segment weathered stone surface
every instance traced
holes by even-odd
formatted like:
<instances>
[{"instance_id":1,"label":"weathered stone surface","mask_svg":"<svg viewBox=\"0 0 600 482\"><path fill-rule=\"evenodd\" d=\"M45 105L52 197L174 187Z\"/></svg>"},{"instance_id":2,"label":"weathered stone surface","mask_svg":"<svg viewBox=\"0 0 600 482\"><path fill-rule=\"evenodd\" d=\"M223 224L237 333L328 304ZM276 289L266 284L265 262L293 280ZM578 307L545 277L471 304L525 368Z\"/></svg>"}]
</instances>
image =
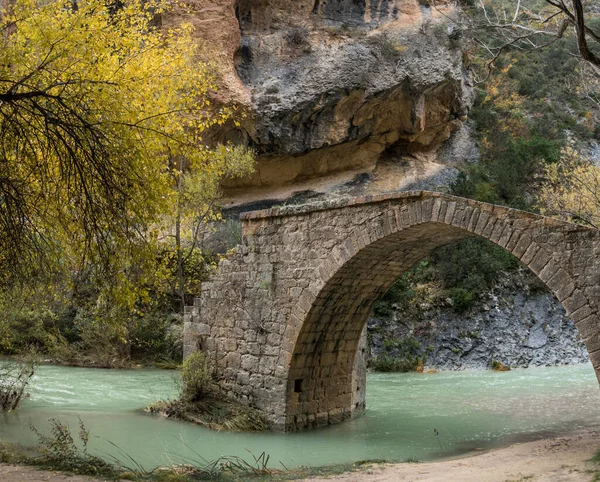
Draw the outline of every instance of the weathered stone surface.
<instances>
[{"instance_id":1,"label":"weathered stone surface","mask_svg":"<svg viewBox=\"0 0 600 482\"><path fill-rule=\"evenodd\" d=\"M460 35L447 20L456 13L451 7L439 3L435 9L414 0L396 0L381 2L362 0L317 1L309 0L191 0L173 20L192 21L208 58L216 61L223 102L236 102L248 114L237 128L229 124L215 133L215 138L249 145L258 152L257 170L251 178L227 180L229 190L242 186L275 186L342 171L373 168L376 162L390 154L414 160L436 158L435 152L455 132L462 132L462 139L448 143L439 158L451 162L473 147L462 125L474 97L468 71L463 67Z\"/></svg>"},{"instance_id":2,"label":"weathered stone surface","mask_svg":"<svg viewBox=\"0 0 600 482\"><path fill-rule=\"evenodd\" d=\"M402 349L386 346L386 340L400 340L409 337L420 345L417 349L427 368L450 370L490 368L493 360L510 367L549 366L589 362L589 356L583 341L583 337L558 301L546 290L531 271L520 269L502 274L490 290L477 299L467 311L458 313L454 309L450 299L437 299L424 294L424 303L411 304L395 303L387 306L389 312L385 316L374 314L368 321L372 358L384 353L403 358ZM578 321L591 314L587 305L571 316Z\"/></svg>"},{"instance_id":3,"label":"weathered stone surface","mask_svg":"<svg viewBox=\"0 0 600 482\"><path fill-rule=\"evenodd\" d=\"M363 411L365 378L357 352L366 321L375 302L401 274L440 245L478 234L500 244L507 242L502 233L513 231L505 248L519 257L535 271L564 306L567 315L573 314L597 371L600 366L598 351L598 273L600 269L600 232L587 228L527 213L437 193L416 191L398 194L371 196L243 213L243 244L226 260L222 261L216 274L202 286L202 291L186 324L186 353L195 348L205 349L219 375L221 385L230 395L263 411L273 429L296 430L337 422ZM532 347L542 343L543 332L531 336Z\"/></svg>"}]
</instances>

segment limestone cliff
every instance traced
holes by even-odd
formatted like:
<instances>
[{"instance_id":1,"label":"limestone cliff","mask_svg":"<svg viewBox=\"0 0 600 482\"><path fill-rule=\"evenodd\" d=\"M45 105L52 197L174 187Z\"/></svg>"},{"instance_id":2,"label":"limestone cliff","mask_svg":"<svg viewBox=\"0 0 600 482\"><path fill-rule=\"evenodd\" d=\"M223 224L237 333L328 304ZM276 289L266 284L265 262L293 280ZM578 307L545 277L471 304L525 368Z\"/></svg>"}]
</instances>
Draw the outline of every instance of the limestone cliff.
<instances>
[{"instance_id":1,"label":"limestone cliff","mask_svg":"<svg viewBox=\"0 0 600 482\"><path fill-rule=\"evenodd\" d=\"M231 195L237 188L277 186L351 170L373 171L379 162L393 161L444 164L436 154L443 143L462 126L471 103L469 78L463 65L460 35L446 18L455 14L450 7L431 8L414 0L216 0L190 0L188 11L177 18L193 21L205 50L218 68L221 100L244 107L247 115L239 129L231 126L216 133L218 139L247 144L259 153L257 172L250 178L228 182ZM396 190L394 185L384 190Z\"/></svg>"}]
</instances>

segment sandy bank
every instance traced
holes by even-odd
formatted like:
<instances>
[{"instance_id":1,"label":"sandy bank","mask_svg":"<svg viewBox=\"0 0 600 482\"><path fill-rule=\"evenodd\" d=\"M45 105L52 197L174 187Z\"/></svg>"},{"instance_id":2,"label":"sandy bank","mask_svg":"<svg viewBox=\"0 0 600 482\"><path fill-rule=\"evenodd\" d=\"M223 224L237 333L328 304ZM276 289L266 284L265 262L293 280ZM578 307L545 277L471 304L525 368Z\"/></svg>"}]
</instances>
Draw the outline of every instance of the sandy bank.
<instances>
[{"instance_id":1,"label":"sandy bank","mask_svg":"<svg viewBox=\"0 0 600 482\"><path fill-rule=\"evenodd\" d=\"M600 429L590 429L574 432L567 435L532 442L520 443L474 456L458 459L427 463L385 464L368 467L362 471L323 478L305 479L311 482L322 481L349 482L425 481L430 482L498 482L521 481L568 482L591 482L595 468L600 471L600 465L595 465L588 461L600 447Z\"/></svg>"}]
</instances>

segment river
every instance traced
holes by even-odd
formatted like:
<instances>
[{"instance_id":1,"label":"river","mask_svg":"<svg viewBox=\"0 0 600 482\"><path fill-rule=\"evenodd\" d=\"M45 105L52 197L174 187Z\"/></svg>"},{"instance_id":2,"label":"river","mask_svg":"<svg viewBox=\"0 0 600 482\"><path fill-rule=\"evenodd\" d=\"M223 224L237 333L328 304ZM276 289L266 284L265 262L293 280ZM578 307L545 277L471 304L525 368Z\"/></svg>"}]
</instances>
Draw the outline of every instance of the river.
<instances>
[{"instance_id":1,"label":"river","mask_svg":"<svg viewBox=\"0 0 600 482\"><path fill-rule=\"evenodd\" d=\"M392 461L431 460L458 455L479 449L486 449L567 430L600 425L600 391L591 365L523 369L506 372L478 371L443 372L428 374L369 374L367 386L367 411L365 415L338 425L306 432L286 434L268 433L255 434L216 432L189 424L145 414L141 409L151 402L172 397L177 391L176 372L155 370L110 370L47 366L40 367L30 388L31 397L15 412L0 416L0 440L28 444L35 444L37 439L30 425L43 432L48 430L51 417L67 422L75 434L78 430L79 416L90 433L90 451L95 454L127 460L129 456L148 469L164 464L200 462L228 455L237 455L249 460L263 452L269 454L272 467L322 466L368 459L384 459Z\"/></svg>"}]
</instances>

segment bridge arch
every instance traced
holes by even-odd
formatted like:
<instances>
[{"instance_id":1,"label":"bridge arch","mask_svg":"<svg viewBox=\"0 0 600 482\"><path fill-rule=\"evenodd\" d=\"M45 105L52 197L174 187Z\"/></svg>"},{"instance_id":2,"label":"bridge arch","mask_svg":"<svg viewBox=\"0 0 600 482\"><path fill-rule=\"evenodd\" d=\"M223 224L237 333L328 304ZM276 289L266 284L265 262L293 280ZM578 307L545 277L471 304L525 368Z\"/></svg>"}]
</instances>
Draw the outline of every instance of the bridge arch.
<instances>
[{"instance_id":1,"label":"bridge arch","mask_svg":"<svg viewBox=\"0 0 600 482\"><path fill-rule=\"evenodd\" d=\"M574 321L584 339L597 374L600 367L600 326L598 315L600 296L600 234L595 230L520 211L436 193L419 192L367 197L310 206L292 207L243 214L244 243L234 257L221 266L215 280L205 286L197 308L205 348L212 354L229 394L264 411L274 429L295 430L335 423L352 416L364 408L365 371L361 370L356 358L360 335L375 302L399 276L438 246L471 236L483 237L512 253L546 284ZM238 328L266 346L255 355L257 375L248 385L240 372L251 371L246 343L232 344L225 339ZM242 293L229 320L226 309L214 309L220 295L214 287L225 287L232 295L231 277L239 279ZM253 323L264 332L260 335Z\"/></svg>"},{"instance_id":2,"label":"bridge arch","mask_svg":"<svg viewBox=\"0 0 600 482\"><path fill-rule=\"evenodd\" d=\"M286 362L290 366L287 388L287 428L291 430L337 422L363 410L365 382L362 372L357 373L355 362L360 336L375 302L386 292L396 279L439 246L471 236L478 236L489 240L513 254L543 281L560 302L564 302L569 315L586 304L583 296L571 299L574 289L574 279L554 261L551 234L554 220L542 218L543 222L533 233L530 224L539 221L539 217L497 206L483 208L480 204L437 197L423 202L420 198L399 206L395 205L381 211L381 215L357 227L332 252L319 270L320 277L314 280L311 288L294 308L288 335L294 339L294 351Z\"/></svg>"}]
</instances>

